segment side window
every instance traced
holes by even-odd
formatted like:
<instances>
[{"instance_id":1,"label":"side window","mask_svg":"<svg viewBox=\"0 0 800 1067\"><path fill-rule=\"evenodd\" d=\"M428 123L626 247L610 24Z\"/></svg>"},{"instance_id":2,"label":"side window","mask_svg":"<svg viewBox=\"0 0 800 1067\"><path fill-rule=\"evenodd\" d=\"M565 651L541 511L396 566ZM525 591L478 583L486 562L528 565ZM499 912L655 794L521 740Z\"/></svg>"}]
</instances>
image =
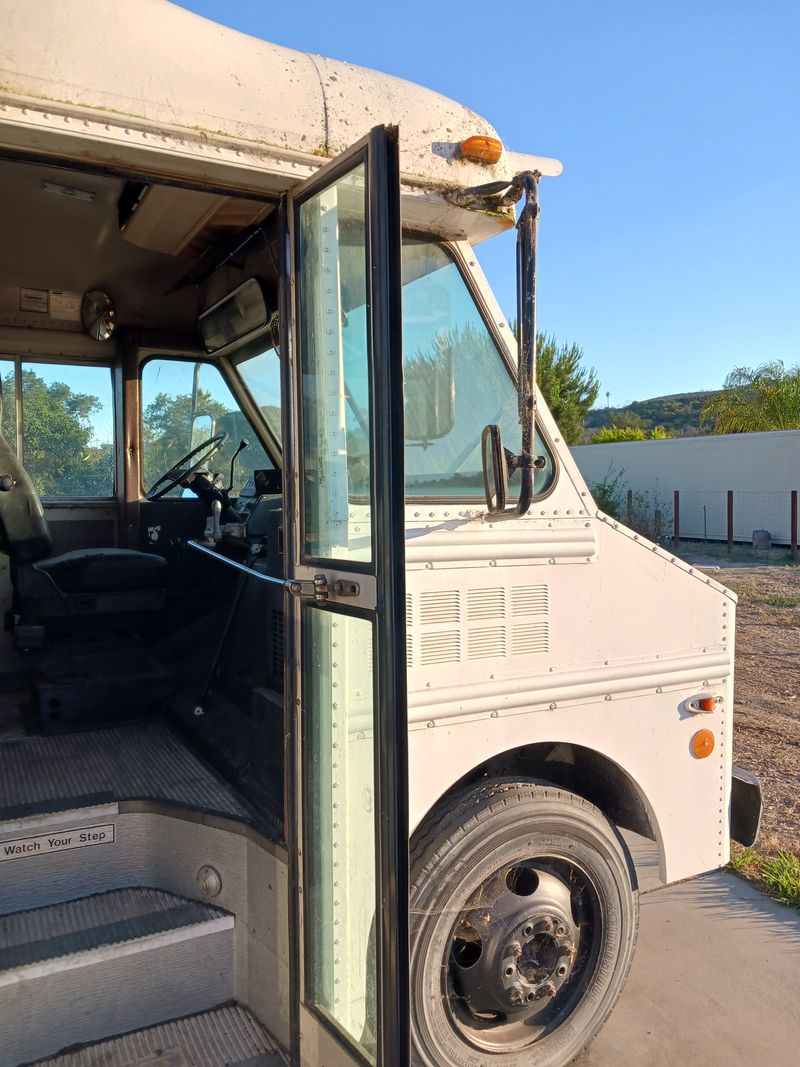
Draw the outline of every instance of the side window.
<instances>
[{"instance_id":1,"label":"side window","mask_svg":"<svg viewBox=\"0 0 800 1067\"><path fill-rule=\"evenodd\" d=\"M480 436L485 425L496 423L501 427L505 448L518 452L520 443L516 388L505 363L455 262L439 244L407 237L403 246L403 327L406 446L405 450L406 494L411 497L484 498ZM553 461L537 434L537 453L546 455L546 468L536 473L536 494L544 492L553 480ZM520 477L515 474L508 488L512 498Z\"/></svg>"},{"instance_id":2,"label":"side window","mask_svg":"<svg viewBox=\"0 0 800 1067\"><path fill-rule=\"evenodd\" d=\"M229 434L225 447L210 460L210 469L221 474L223 487L228 485L231 459L242 437L250 444L238 457L232 495L238 495L254 469L272 468L274 464L266 454L218 368L210 363L155 358L148 361L142 369L141 384L143 471L144 488L148 488L190 451L215 434ZM168 496L178 498L185 492L178 486Z\"/></svg>"},{"instance_id":3,"label":"side window","mask_svg":"<svg viewBox=\"0 0 800 1067\"><path fill-rule=\"evenodd\" d=\"M281 442L281 367L278 349L270 343L263 351L249 356L237 363L237 369L248 391L258 405L269 428L277 441Z\"/></svg>"},{"instance_id":4,"label":"side window","mask_svg":"<svg viewBox=\"0 0 800 1067\"><path fill-rule=\"evenodd\" d=\"M55 364L4 360L0 362L3 400L2 429L8 443L17 451L17 373L21 375L21 460L39 494L47 498L106 498L114 496L114 410L111 368L99 366Z\"/></svg>"}]
</instances>

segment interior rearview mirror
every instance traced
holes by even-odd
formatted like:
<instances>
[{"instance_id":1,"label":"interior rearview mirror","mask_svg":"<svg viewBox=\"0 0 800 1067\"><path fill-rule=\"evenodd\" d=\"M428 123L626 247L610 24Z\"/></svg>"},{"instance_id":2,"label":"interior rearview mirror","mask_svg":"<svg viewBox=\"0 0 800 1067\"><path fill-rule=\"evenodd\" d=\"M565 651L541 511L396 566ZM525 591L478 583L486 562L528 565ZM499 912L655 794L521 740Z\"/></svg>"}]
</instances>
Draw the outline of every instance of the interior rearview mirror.
<instances>
[{"instance_id":1,"label":"interior rearview mirror","mask_svg":"<svg viewBox=\"0 0 800 1067\"><path fill-rule=\"evenodd\" d=\"M405 439L407 443L425 446L431 442L446 437L453 428L455 420L455 378L453 354L451 347L441 346L434 355L418 356L405 361L404 370Z\"/></svg>"},{"instance_id":2,"label":"interior rearview mirror","mask_svg":"<svg viewBox=\"0 0 800 1067\"><path fill-rule=\"evenodd\" d=\"M484 428L481 439L483 476L487 510L491 515L505 511L508 485L508 464L505 450L502 443L500 427L494 423Z\"/></svg>"}]
</instances>

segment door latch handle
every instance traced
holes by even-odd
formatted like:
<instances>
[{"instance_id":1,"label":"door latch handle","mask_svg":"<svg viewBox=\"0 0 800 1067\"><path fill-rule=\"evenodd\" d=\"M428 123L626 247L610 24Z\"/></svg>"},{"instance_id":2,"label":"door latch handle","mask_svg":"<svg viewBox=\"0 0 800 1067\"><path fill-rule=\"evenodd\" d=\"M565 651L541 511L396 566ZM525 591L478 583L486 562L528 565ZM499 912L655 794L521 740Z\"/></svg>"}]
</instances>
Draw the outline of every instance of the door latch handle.
<instances>
[{"instance_id":1,"label":"door latch handle","mask_svg":"<svg viewBox=\"0 0 800 1067\"><path fill-rule=\"evenodd\" d=\"M323 574L316 574L312 580L291 579L286 584L290 593L301 599L313 599L317 601L327 601L331 591L328 584L327 576ZM338 579L333 583L332 592L338 597L357 597L360 593L360 587L357 582Z\"/></svg>"},{"instance_id":2,"label":"door latch handle","mask_svg":"<svg viewBox=\"0 0 800 1067\"><path fill-rule=\"evenodd\" d=\"M301 599L313 599L317 601L327 601L329 593L327 576L323 574L316 574L312 580L304 580L292 579L287 582L287 588L291 594Z\"/></svg>"}]
</instances>

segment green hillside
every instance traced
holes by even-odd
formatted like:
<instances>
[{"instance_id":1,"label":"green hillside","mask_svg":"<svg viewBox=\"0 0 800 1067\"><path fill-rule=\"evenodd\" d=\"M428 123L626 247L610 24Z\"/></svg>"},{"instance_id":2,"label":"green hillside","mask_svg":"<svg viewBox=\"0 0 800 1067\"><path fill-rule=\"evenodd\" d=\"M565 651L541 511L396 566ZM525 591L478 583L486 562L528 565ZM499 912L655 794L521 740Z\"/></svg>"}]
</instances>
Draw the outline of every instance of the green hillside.
<instances>
[{"instance_id":1,"label":"green hillside","mask_svg":"<svg viewBox=\"0 0 800 1067\"><path fill-rule=\"evenodd\" d=\"M699 427L700 412L705 402L713 395L714 391L701 391L659 397L633 402L623 407L599 407L588 411L584 424L584 440L588 440L594 430L613 424L618 426L637 425L646 430L660 425L678 436L692 436L702 432Z\"/></svg>"}]
</instances>

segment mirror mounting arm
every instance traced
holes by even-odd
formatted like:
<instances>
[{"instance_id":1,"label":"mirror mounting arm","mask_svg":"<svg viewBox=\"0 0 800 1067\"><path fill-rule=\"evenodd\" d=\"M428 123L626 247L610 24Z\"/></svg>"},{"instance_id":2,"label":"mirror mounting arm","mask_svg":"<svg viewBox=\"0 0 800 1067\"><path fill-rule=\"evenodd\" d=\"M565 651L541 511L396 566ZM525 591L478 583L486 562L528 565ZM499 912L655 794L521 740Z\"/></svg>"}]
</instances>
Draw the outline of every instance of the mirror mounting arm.
<instances>
[{"instance_id":1,"label":"mirror mounting arm","mask_svg":"<svg viewBox=\"0 0 800 1067\"><path fill-rule=\"evenodd\" d=\"M502 448L499 426L486 426L482 436L483 469L487 509L495 518L523 517L529 510L533 499L535 470L545 467L545 459L534 455L536 416L536 289L537 241L539 211L538 188L540 171L519 173L513 180L512 187L521 190L524 201L517 224L517 309L518 331L518 411L521 430L521 452L517 456ZM519 497L515 506L507 511L505 505L508 475L518 469L522 472Z\"/></svg>"}]
</instances>

